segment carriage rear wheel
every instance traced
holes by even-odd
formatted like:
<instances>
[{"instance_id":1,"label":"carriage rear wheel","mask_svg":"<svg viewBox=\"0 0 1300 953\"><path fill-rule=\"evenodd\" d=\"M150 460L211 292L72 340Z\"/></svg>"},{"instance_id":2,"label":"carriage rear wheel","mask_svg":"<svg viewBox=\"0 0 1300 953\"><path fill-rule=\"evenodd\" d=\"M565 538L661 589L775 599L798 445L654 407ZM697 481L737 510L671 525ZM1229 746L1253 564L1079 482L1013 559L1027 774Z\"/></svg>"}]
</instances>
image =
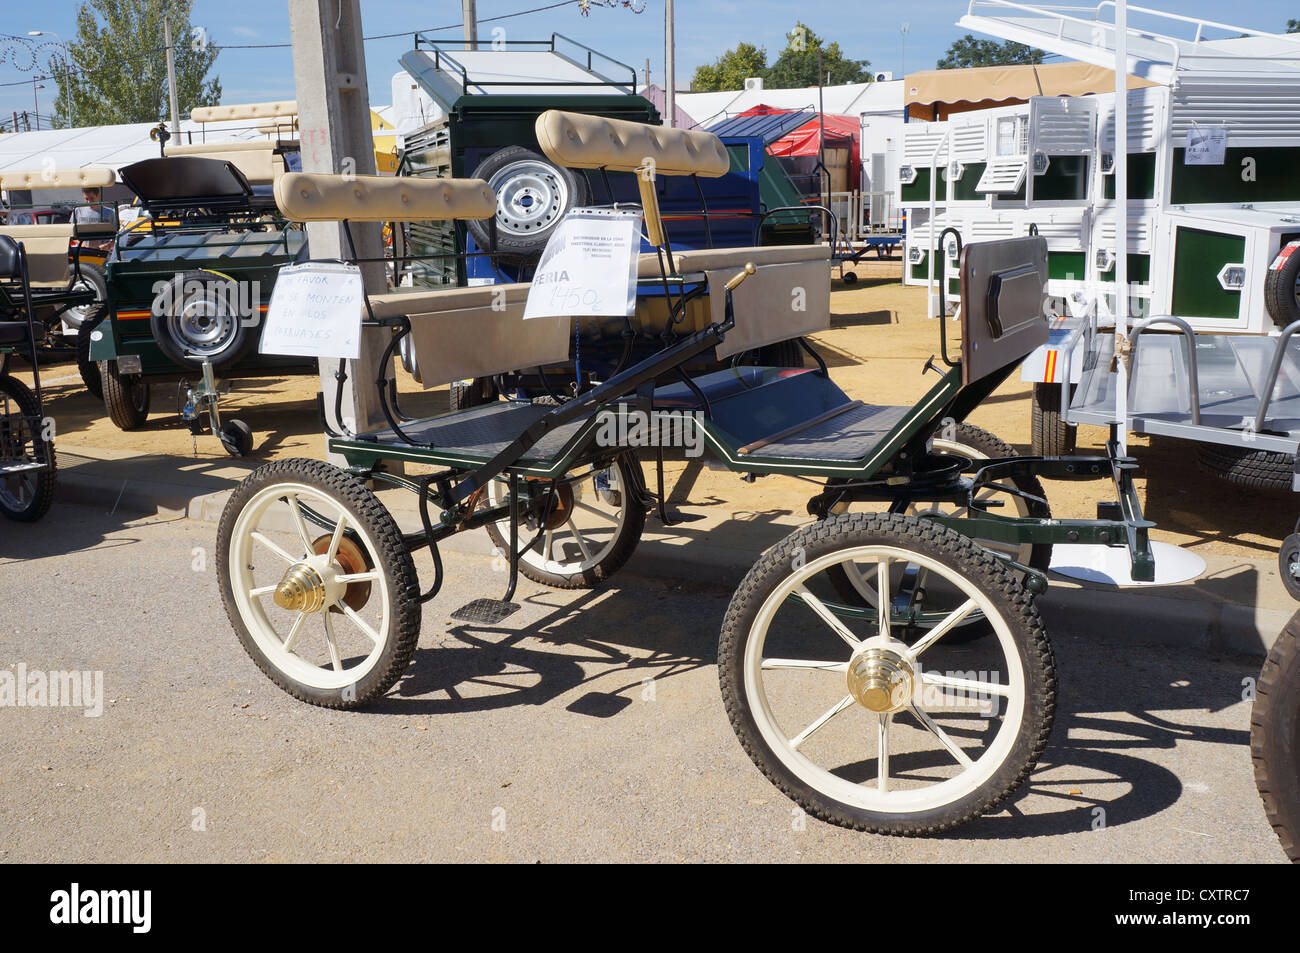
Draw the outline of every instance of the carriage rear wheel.
<instances>
[{"instance_id":1,"label":"carriage rear wheel","mask_svg":"<svg viewBox=\"0 0 1300 953\"><path fill-rule=\"evenodd\" d=\"M259 468L237 487L223 512L218 531L218 569L224 606L243 647L263 672L288 693L308 703L334 708L355 708L387 692L406 669L418 641L421 615L416 571L398 526L378 498L357 479L335 467L316 460L290 459Z\"/></svg>"},{"instance_id":2,"label":"carriage rear wheel","mask_svg":"<svg viewBox=\"0 0 1300 953\"><path fill-rule=\"evenodd\" d=\"M1251 715L1251 750L1256 782L1269 822L1277 833L1284 851L1293 862L1300 863L1300 614L1292 617L1279 635L1261 671Z\"/></svg>"},{"instance_id":3,"label":"carriage rear wheel","mask_svg":"<svg viewBox=\"0 0 1300 953\"><path fill-rule=\"evenodd\" d=\"M52 504L56 479L54 447L45 425L36 396L22 381L7 375L0 375L0 472L0 487L0 512L7 518L21 522L32 522L44 515Z\"/></svg>"},{"instance_id":4,"label":"carriage rear wheel","mask_svg":"<svg viewBox=\"0 0 1300 953\"><path fill-rule=\"evenodd\" d=\"M724 703L741 744L764 775L808 813L835 824L886 834L925 834L947 829L998 807L1026 779L1048 741L1054 709L1055 677L1051 649L1033 602L1012 571L967 537L914 516L853 513L806 526L767 552L746 576L727 611L719 646L719 673ZM837 602L826 572L847 562L871 564L882 609L867 610ZM965 617L979 611L996 636L967 645L945 639Z\"/></svg>"},{"instance_id":5,"label":"carriage rear wheel","mask_svg":"<svg viewBox=\"0 0 1300 953\"><path fill-rule=\"evenodd\" d=\"M632 453L622 453L606 466L582 465L557 480L522 480L528 491L518 536L521 547L537 536L537 541L519 559L519 570L530 580L556 588L589 588L604 582L626 562L640 540L647 512L633 491L644 484L640 464ZM486 527L497 550L508 553L510 531L508 518ZM488 500L494 504L509 500L509 481L502 476L489 485Z\"/></svg>"}]
</instances>

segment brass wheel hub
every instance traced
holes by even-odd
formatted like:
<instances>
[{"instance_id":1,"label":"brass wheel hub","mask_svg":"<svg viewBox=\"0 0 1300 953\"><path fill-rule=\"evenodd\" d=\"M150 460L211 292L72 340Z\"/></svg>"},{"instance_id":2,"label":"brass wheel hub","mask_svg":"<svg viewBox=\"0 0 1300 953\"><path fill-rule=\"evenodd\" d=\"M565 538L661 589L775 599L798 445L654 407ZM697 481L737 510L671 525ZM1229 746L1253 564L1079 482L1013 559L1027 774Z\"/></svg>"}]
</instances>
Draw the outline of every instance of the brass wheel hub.
<instances>
[{"instance_id":1,"label":"brass wheel hub","mask_svg":"<svg viewBox=\"0 0 1300 953\"><path fill-rule=\"evenodd\" d=\"M299 562L291 566L275 589L273 599L280 608L290 611L313 613L320 611L325 602L326 592L324 580L316 568L306 563Z\"/></svg>"},{"instance_id":2,"label":"brass wheel hub","mask_svg":"<svg viewBox=\"0 0 1300 953\"><path fill-rule=\"evenodd\" d=\"M847 681L849 694L865 708L878 714L886 714L896 712L906 707L911 700L915 683L915 670L901 643L866 644L855 653L848 666Z\"/></svg>"}]
</instances>

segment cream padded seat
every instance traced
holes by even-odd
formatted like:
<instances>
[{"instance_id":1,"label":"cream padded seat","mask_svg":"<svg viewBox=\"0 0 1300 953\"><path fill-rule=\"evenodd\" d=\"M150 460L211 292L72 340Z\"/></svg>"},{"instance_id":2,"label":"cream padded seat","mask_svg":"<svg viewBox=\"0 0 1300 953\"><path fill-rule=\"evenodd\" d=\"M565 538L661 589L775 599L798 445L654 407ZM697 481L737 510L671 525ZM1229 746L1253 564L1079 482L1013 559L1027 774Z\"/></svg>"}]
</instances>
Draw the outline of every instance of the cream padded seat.
<instances>
[{"instance_id":1,"label":"cream padded seat","mask_svg":"<svg viewBox=\"0 0 1300 953\"><path fill-rule=\"evenodd\" d=\"M69 279L69 243L74 234L74 227L71 223L59 224L0 226L0 233L22 243L26 251L29 279L33 285L65 287Z\"/></svg>"},{"instance_id":2,"label":"cream padded seat","mask_svg":"<svg viewBox=\"0 0 1300 953\"><path fill-rule=\"evenodd\" d=\"M730 161L726 148L717 137L707 132L668 128L661 126L549 109L537 118L534 129L540 145L549 159L567 167L589 169L605 168L611 171L635 171L651 163L656 173L668 175L698 174L708 177L720 177L728 172Z\"/></svg>"},{"instance_id":3,"label":"cream padded seat","mask_svg":"<svg viewBox=\"0 0 1300 953\"><path fill-rule=\"evenodd\" d=\"M489 218L495 214L497 206L495 195L485 181L477 179L438 179L403 176L341 175L295 172L285 174L276 181L274 195L278 208L289 219L295 221L338 221L401 222Z\"/></svg>"},{"instance_id":4,"label":"cream padded seat","mask_svg":"<svg viewBox=\"0 0 1300 953\"><path fill-rule=\"evenodd\" d=\"M464 287L448 286L440 288L400 288L391 292L368 296L376 318L387 318L427 314L435 311L485 307L491 307L494 301L509 302L519 299L526 299L529 283L515 283Z\"/></svg>"}]
</instances>

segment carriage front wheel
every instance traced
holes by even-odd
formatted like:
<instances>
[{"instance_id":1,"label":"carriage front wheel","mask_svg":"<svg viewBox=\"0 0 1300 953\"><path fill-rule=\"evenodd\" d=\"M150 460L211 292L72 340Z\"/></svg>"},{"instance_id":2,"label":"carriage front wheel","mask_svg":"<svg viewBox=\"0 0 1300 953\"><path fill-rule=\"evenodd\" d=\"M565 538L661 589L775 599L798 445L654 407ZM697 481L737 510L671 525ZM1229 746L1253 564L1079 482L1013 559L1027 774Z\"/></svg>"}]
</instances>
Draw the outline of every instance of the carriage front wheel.
<instances>
[{"instance_id":1,"label":"carriage front wheel","mask_svg":"<svg viewBox=\"0 0 1300 953\"><path fill-rule=\"evenodd\" d=\"M292 459L260 467L237 487L223 511L218 531L217 565L224 606L243 647L263 672L288 693L308 703L334 708L355 708L388 691L406 669L418 641L421 616L417 574L396 522L375 495L353 476L320 460Z\"/></svg>"},{"instance_id":2,"label":"carriage front wheel","mask_svg":"<svg viewBox=\"0 0 1300 953\"><path fill-rule=\"evenodd\" d=\"M1014 573L972 540L917 516L854 513L829 518L797 531L767 552L745 577L726 614L719 647L719 672L724 703L740 742L760 770L806 812L832 823L879 833L920 834L942 831L998 807L1025 780L1048 741L1054 708L1055 678L1051 649L1031 598ZM838 601L831 574L846 562L870 566L878 601L868 608ZM984 617L993 637L971 642L944 641L973 612Z\"/></svg>"}]
</instances>

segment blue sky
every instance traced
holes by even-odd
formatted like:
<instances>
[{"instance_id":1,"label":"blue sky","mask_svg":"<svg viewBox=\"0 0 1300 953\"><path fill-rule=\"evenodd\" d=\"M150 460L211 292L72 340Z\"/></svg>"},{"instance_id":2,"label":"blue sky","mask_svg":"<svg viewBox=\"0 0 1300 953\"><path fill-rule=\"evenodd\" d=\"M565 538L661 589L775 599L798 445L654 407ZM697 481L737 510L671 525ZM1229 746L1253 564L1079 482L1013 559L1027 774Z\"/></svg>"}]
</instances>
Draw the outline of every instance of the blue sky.
<instances>
[{"instance_id":1,"label":"blue sky","mask_svg":"<svg viewBox=\"0 0 1300 953\"><path fill-rule=\"evenodd\" d=\"M676 0L679 82L684 86L695 68L743 40L767 47L770 62L785 43L784 34L800 19L821 36L838 41L849 56L871 60L874 69L899 72L903 65L899 26L907 21L906 68L928 70L961 33L954 24L968 6L960 0L912 0L882 3L848 0ZM662 81L664 0L646 0L646 12L636 15L625 9L593 8L588 18L580 15L576 4L486 25L484 31L501 25L508 39L539 39L558 31L642 70L646 56L651 60L652 81ZM287 4L281 0L196 0L194 19L218 45L284 43L289 39ZM294 96L290 49L223 50L216 63L227 102L259 101ZM434 0L420 3L397 0L361 0L365 35L407 32L460 22L459 0ZM1249 28L1280 31L1290 17L1300 17L1300 0L1257 0L1233 14L1221 0L1147 0L1147 4L1190 16L1232 19ZM76 3L70 0L41 4L11 0L0 0L0 31L23 36L30 30L54 31L70 38L75 31ZM391 75L397 70L397 57L409 47L409 38L368 41L366 52L372 104L388 104ZM0 83L25 83L17 86L0 86L0 115L33 107L32 75L25 56L10 54L0 62ZM541 6L554 0L477 0L480 20ZM39 93L42 113L47 113L55 90L52 80ZM459 37L459 28L439 34L451 38Z\"/></svg>"}]
</instances>

